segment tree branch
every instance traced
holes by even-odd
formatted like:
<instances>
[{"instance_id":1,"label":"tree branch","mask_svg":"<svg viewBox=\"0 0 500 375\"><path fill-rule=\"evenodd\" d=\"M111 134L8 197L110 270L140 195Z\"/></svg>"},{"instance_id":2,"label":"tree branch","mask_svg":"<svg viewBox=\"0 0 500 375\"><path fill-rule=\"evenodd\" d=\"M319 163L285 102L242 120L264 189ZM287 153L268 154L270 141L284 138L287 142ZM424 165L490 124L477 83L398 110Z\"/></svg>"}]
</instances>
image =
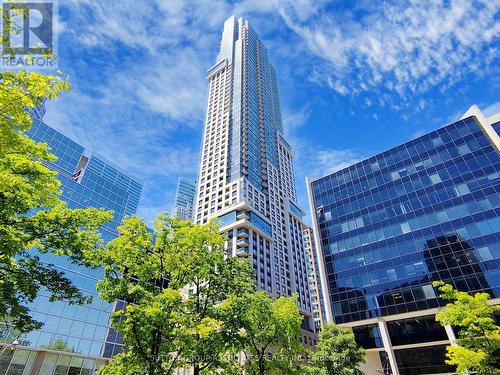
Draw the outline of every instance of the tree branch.
<instances>
[{"instance_id":1,"label":"tree branch","mask_svg":"<svg viewBox=\"0 0 500 375\"><path fill-rule=\"evenodd\" d=\"M145 360L149 362L149 357L145 351L139 339L139 335L137 331L137 327L135 321L132 321L132 328L134 335L134 339L140 352L140 353Z\"/></svg>"}]
</instances>

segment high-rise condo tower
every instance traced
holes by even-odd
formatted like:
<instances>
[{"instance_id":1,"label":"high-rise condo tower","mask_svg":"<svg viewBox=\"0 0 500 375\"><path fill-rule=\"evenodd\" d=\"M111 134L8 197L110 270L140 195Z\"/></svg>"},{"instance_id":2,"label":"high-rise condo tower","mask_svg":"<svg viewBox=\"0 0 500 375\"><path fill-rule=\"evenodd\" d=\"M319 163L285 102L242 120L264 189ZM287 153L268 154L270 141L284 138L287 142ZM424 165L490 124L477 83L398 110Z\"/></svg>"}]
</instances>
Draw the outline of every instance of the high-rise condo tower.
<instances>
[{"instance_id":1,"label":"high-rise condo tower","mask_svg":"<svg viewBox=\"0 0 500 375\"><path fill-rule=\"evenodd\" d=\"M209 82L206 116L202 143L194 219L196 223L204 223L217 216L228 236L228 254L235 256L249 257L256 271L256 282L258 287L275 297L297 293L299 297L299 307L305 317L303 329L312 330L311 304L306 267L306 254L303 241L303 211L298 207L296 195L292 162L293 154L290 146L284 138L278 90L275 70L269 61L267 51L254 30L246 20L232 16L225 22L219 53L214 66L209 69L207 78Z\"/></svg>"}]
</instances>

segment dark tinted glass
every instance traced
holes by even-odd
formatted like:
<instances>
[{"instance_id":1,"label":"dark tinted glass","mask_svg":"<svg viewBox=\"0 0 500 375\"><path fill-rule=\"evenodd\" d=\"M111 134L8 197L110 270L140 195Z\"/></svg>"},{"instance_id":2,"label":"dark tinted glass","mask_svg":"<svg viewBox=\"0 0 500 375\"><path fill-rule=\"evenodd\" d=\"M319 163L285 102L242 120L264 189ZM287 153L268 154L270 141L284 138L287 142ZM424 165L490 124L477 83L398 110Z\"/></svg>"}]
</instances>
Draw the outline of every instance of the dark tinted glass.
<instances>
[{"instance_id":1,"label":"dark tinted glass","mask_svg":"<svg viewBox=\"0 0 500 375\"><path fill-rule=\"evenodd\" d=\"M444 328L435 320L434 316L427 316L425 317L421 317L387 322L387 325L392 345L396 346L417 343L444 340L448 339Z\"/></svg>"},{"instance_id":2,"label":"dark tinted glass","mask_svg":"<svg viewBox=\"0 0 500 375\"><path fill-rule=\"evenodd\" d=\"M357 345L367 349L375 348L379 348L383 347L383 343L381 337L379 328L377 324L372 324L374 325L370 325L359 327L354 327L353 331Z\"/></svg>"},{"instance_id":3,"label":"dark tinted glass","mask_svg":"<svg viewBox=\"0 0 500 375\"><path fill-rule=\"evenodd\" d=\"M395 350L396 359L399 369L400 375L438 374L441 373L449 373L454 371L454 367L445 364L446 346L444 345L438 345L440 346L435 346L416 348L397 350Z\"/></svg>"}]
</instances>

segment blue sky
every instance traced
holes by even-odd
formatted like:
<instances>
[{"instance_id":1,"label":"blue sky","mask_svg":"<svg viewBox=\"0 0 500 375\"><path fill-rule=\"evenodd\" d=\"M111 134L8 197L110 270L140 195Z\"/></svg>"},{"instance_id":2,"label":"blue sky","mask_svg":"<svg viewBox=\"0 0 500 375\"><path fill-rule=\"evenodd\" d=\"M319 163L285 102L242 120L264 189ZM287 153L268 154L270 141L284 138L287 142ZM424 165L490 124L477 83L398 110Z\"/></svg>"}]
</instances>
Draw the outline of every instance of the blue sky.
<instances>
[{"instance_id":1,"label":"blue sky","mask_svg":"<svg viewBox=\"0 0 500 375\"><path fill-rule=\"evenodd\" d=\"M499 66L500 4L494 1L377 1L247 0L236 2L206 0L136 0L130 1L60 0L59 5L59 67L69 78L73 89L56 102L49 104L45 119L47 123L84 145L91 151L96 151L145 182L139 213L150 220L159 212L171 209L178 177L196 178L207 87L205 72L215 61L224 20L232 14L247 17L265 44L277 72L285 127L289 139L295 150L295 170L300 203L309 213L304 178L308 175L322 175L399 144L457 119L473 104L478 104L487 115L500 112L500 70Z\"/></svg>"}]
</instances>

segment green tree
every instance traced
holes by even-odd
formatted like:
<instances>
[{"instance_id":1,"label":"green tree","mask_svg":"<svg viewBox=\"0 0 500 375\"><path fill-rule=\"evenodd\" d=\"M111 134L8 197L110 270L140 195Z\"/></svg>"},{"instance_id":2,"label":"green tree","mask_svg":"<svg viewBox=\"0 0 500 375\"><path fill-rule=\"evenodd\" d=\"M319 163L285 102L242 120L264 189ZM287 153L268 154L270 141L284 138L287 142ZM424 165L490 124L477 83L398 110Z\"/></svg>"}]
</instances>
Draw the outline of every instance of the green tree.
<instances>
[{"instance_id":1,"label":"green tree","mask_svg":"<svg viewBox=\"0 0 500 375\"><path fill-rule=\"evenodd\" d=\"M260 291L238 298L228 300L223 308L233 316L233 331L238 331L240 337L239 346L236 351L244 351L245 361L243 366L246 373L251 374L291 374L300 373L298 367L306 352L304 347L299 343L300 329L302 318L297 307L297 296L279 298L275 301L265 292Z\"/></svg>"},{"instance_id":2,"label":"green tree","mask_svg":"<svg viewBox=\"0 0 500 375\"><path fill-rule=\"evenodd\" d=\"M224 248L225 238L219 234L219 228L212 223L200 226L161 213L154 223L154 232L148 230L143 220L135 216L127 219L119 229L119 236L108 244L106 249L92 254L92 262L104 265L105 270L104 279L99 282L97 287L103 299L110 302L121 299L129 302L124 309L115 313L112 322L114 329L123 335L126 351L116 357L100 370L100 374L132 374L146 371L148 375L171 374L176 367L193 367L195 373L214 373L215 369L228 367L224 355L238 335L227 328L225 319L231 318L220 307L227 298L241 295L253 289L251 268L246 260L228 257Z\"/></svg>"},{"instance_id":3,"label":"green tree","mask_svg":"<svg viewBox=\"0 0 500 375\"><path fill-rule=\"evenodd\" d=\"M182 359L181 363L192 367L194 375L205 373L213 374L218 369L232 370L231 363L225 360L225 356L233 347L238 338L238 332L231 324L234 318L221 308L221 303L227 300L254 292L255 288L253 281L253 270L248 260L237 257L228 257L225 245L227 238L219 234L219 227L212 223L201 227L187 222L182 232L184 244L178 254L181 258L177 260L184 263L182 269L178 270L183 276L182 283L177 285L183 288L182 312L180 316L180 326L177 337L180 342L179 347L182 352Z\"/></svg>"},{"instance_id":4,"label":"green tree","mask_svg":"<svg viewBox=\"0 0 500 375\"><path fill-rule=\"evenodd\" d=\"M352 331L346 328L342 328L332 324L326 324L320 334L316 350L311 356L310 363L307 369L307 373L313 375L352 375L363 374L357 367L361 364L365 362L365 355L366 351L362 348L357 347Z\"/></svg>"},{"instance_id":5,"label":"green tree","mask_svg":"<svg viewBox=\"0 0 500 375\"><path fill-rule=\"evenodd\" d=\"M432 284L439 289L441 293L440 297L453 303L447 303L444 309L436 314L436 320L444 326L448 325L458 327L459 331L456 345L451 345L447 347L448 364L457 366L457 373L466 374L470 372L487 375L500 374L498 366L500 359L499 353L500 345L500 330L494 319L495 313L500 311L500 306L487 304L490 297L488 293L477 293L473 295L456 290L452 286L441 281L437 281Z\"/></svg>"},{"instance_id":6,"label":"green tree","mask_svg":"<svg viewBox=\"0 0 500 375\"><path fill-rule=\"evenodd\" d=\"M15 329L25 332L38 328L42 325L30 317L26 304L34 300L42 287L50 294L50 301L66 299L73 303L82 303L87 301L65 276L51 265L41 262L39 255L48 253L67 256L70 262L80 264L83 260L83 253L97 249L102 244L98 228L111 217L111 213L96 209L68 209L60 197L59 181L56 179L57 173L47 168L44 164L56 160L44 143L36 143L24 134L32 126L32 119L28 111L43 103L45 99L56 99L62 91L66 91L69 87L66 81L58 77L20 71L19 73L5 72L0 73L0 319L14 325Z\"/></svg>"}]
</instances>

